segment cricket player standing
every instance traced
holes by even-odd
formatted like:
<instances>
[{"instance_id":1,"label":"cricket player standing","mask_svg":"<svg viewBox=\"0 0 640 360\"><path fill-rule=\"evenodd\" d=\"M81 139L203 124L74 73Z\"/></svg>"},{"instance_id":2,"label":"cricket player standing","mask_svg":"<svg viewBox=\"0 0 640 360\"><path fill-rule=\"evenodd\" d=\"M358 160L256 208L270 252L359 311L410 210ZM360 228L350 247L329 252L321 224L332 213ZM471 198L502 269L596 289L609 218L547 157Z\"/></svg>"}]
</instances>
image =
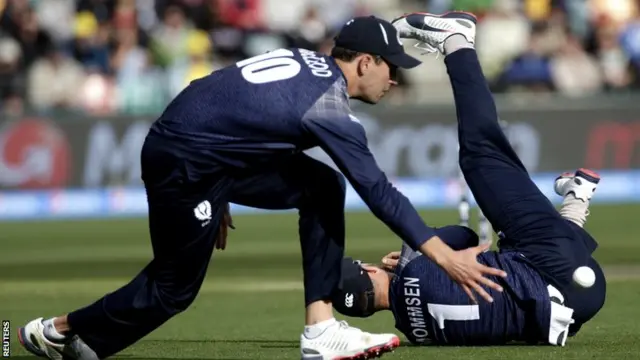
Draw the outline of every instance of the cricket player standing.
<instances>
[{"instance_id":1,"label":"cricket player standing","mask_svg":"<svg viewBox=\"0 0 640 360\"><path fill-rule=\"evenodd\" d=\"M371 104L377 104L394 83L396 68L413 68L421 63L405 53L397 31L389 22L373 17L358 17L347 22L337 37L331 57L301 49L278 49L240 62L194 81L172 101L151 128L141 152L142 174L149 205L149 225L154 258L130 283L85 307L59 317L33 320L19 331L21 343L32 353L52 359L104 359L133 344L188 307L194 301L203 281L214 247L224 247L229 220L227 203L233 203L264 209L298 209L300 239L303 261L306 314L306 325L301 336L301 358L315 360L375 357L398 346L399 338L392 334L369 334L335 320L330 299L339 281L345 242L344 200L346 184L342 174L304 154L304 150L319 146L329 155L373 213L409 245L432 259L471 297L473 291L490 300L481 284L498 291L503 289L484 275L507 276L504 272L478 263L476 257L487 245L456 252L448 247L420 217L407 198L394 188L380 169L368 148L364 129L350 112L349 97Z\"/></svg>"}]
</instances>

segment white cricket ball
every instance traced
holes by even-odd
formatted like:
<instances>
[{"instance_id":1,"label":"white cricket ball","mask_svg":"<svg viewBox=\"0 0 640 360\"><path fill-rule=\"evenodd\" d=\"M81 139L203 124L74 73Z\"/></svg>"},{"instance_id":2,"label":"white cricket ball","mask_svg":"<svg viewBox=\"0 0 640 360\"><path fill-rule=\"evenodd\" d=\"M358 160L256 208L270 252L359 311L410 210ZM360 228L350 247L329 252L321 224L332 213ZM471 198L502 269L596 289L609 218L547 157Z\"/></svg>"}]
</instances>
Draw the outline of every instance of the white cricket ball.
<instances>
[{"instance_id":1,"label":"white cricket ball","mask_svg":"<svg viewBox=\"0 0 640 360\"><path fill-rule=\"evenodd\" d=\"M581 266L576 269L573 274L573 281L580 286L584 288L590 288L595 283L596 277L594 271L590 268L586 266Z\"/></svg>"}]
</instances>

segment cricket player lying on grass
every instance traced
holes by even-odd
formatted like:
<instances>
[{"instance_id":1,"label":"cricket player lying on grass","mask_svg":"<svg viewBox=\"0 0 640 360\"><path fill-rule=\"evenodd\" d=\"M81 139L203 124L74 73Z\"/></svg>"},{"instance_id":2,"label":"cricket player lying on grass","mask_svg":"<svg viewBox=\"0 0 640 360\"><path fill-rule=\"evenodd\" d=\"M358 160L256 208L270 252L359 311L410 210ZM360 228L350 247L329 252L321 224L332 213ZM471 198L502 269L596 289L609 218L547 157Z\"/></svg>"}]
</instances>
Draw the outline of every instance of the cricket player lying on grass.
<instances>
[{"instance_id":1,"label":"cricket player lying on grass","mask_svg":"<svg viewBox=\"0 0 640 360\"><path fill-rule=\"evenodd\" d=\"M565 199L559 212L533 182L499 126L496 108L471 42L473 35L463 31L456 35L447 34L437 29L458 30L447 18L437 18L427 14L410 14L393 21L403 38L416 39L443 53L453 89L457 113L460 148L459 161L467 183L479 206L501 238L498 251L489 251L478 255L478 261L488 266L505 270L507 278L494 278L505 290L501 292L486 288L494 302L474 303L433 261L404 246L400 254L392 253L383 258L383 267L370 266L344 258L340 288L334 295L333 307L345 316L367 317L380 310L392 310L396 321L396 327L414 344L430 343L453 345L498 345L513 341L564 346L567 336L572 336L601 309L605 301L606 283L602 270L592 255L598 244L584 229L589 203L600 177L591 171L581 169L572 174L564 174L555 180L555 191ZM455 250L478 246L478 236L473 230L460 226L448 226L436 230L439 237Z\"/></svg>"}]
</instances>

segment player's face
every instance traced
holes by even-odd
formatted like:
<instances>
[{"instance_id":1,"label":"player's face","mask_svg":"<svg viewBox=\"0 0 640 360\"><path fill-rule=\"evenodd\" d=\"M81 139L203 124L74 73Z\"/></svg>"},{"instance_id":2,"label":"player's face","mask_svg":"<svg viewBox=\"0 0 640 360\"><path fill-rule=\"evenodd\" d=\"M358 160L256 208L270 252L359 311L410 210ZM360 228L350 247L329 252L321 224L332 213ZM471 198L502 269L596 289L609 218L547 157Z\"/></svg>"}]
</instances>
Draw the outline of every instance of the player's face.
<instances>
[{"instance_id":1,"label":"player's face","mask_svg":"<svg viewBox=\"0 0 640 360\"><path fill-rule=\"evenodd\" d=\"M396 71L396 67L381 59L377 61L375 57L367 54L360 59L360 92L361 94L358 98L364 102L372 104L378 103L386 94L390 90L391 86L397 84L393 79Z\"/></svg>"}]
</instances>

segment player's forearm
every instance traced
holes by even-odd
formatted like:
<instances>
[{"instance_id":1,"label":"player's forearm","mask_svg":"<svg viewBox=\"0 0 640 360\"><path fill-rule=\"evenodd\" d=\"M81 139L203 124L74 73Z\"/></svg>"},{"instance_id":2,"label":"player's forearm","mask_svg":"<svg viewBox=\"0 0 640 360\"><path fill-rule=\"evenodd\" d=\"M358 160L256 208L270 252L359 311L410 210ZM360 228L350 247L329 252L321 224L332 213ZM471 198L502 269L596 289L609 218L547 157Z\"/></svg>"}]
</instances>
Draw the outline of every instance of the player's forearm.
<instances>
[{"instance_id":1,"label":"player's forearm","mask_svg":"<svg viewBox=\"0 0 640 360\"><path fill-rule=\"evenodd\" d=\"M433 236L432 238L428 239L420 246L418 250L423 254L427 256L438 265L442 266L443 264L453 251L451 247L450 247L437 236Z\"/></svg>"},{"instance_id":2,"label":"player's forearm","mask_svg":"<svg viewBox=\"0 0 640 360\"><path fill-rule=\"evenodd\" d=\"M449 246L438 237L434 229L426 225L413 206L405 196L397 190L385 179L381 196L377 198L378 200L368 204L374 214L379 218L414 250L418 251L427 256L437 264L442 266L450 256L453 251L451 247Z\"/></svg>"},{"instance_id":3,"label":"player's forearm","mask_svg":"<svg viewBox=\"0 0 640 360\"><path fill-rule=\"evenodd\" d=\"M315 136L323 149L328 153L372 212L413 249L417 251L422 244L435 236L435 230L427 226L407 198L396 189L392 185L377 164L372 154L368 148L364 128L349 115L347 119L337 121L311 117L306 119L303 123L304 128Z\"/></svg>"}]
</instances>

